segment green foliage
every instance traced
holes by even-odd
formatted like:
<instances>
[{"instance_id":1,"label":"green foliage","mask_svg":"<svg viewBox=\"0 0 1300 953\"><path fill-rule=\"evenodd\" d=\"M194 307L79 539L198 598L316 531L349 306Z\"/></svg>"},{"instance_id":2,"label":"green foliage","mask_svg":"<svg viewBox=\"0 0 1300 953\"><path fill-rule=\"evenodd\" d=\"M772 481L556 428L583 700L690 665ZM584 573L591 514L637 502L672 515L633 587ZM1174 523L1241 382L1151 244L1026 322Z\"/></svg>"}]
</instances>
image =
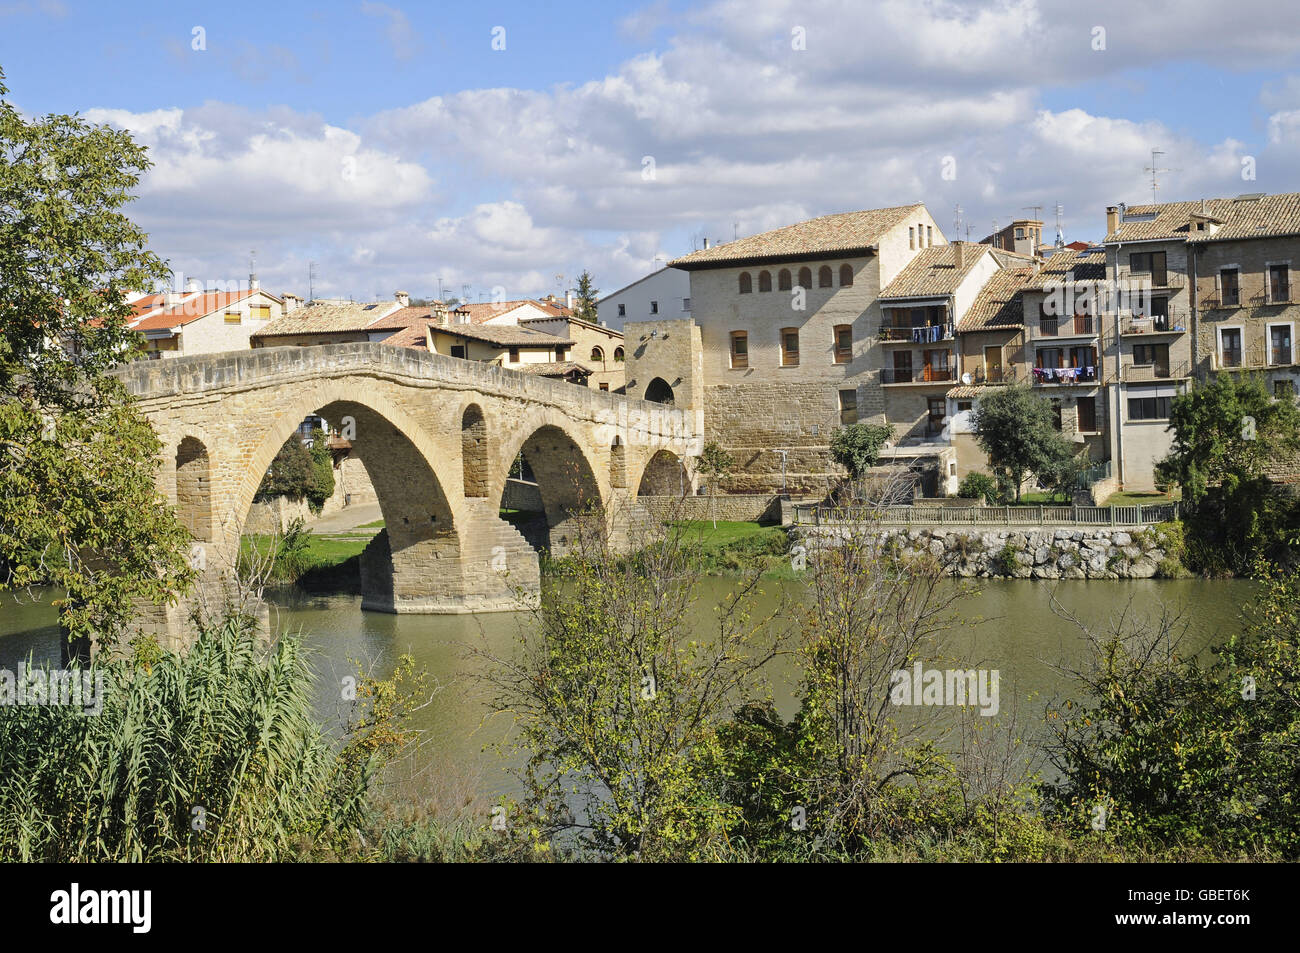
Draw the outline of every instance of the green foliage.
<instances>
[{"instance_id":1,"label":"green foliage","mask_svg":"<svg viewBox=\"0 0 1300 953\"><path fill-rule=\"evenodd\" d=\"M598 319L597 303L599 296L599 291L594 285L594 277L585 269L578 278L575 293L575 301L573 311L575 317L595 324Z\"/></svg>"},{"instance_id":2,"label":"green foliage","mask_svg":"<svg viewBox=\"0 0 1300 953\"><path fill-rule=\"evenodd\" d=\"M188 538L156 492L156 468L161 445L145 419L134 409L120 383L104 373L133 352L137 340L126 324L133 311L125 301L127 292L150 288L168 276L166 265L144 247L148 237L120 212L150 162L128 133L93 125L71 116L51 116L28 121L0 97L0 321L0 591L50 583L68 591L60 606L62 623L72 638L95 636L109 644L120 635L137 601L161 603L189 582ZM7 92L0 73L0 96Z\"/></svg>"},{"instance_id":3,"label":"green foliage","mask_svg":"<svg viewBox=\"0 0 1300 953\"><path fill-rule=\"evenodd\" d=\"M695 459L698 472L706 478L711 506L716 492L716 484L728 477L735 465L735 459L715 441L710 441L703 448L701 454ZM717 522L715 516L713 525L716 529Z\"/></svg>"},{"instance_id":4,"label":"green foliage","mask_svg":"<svg viewBox=\"0 0 1300 953\"><path fill-rule=\"evenodd\" d=\"M318 428L312 431L313 441L310 450L295 434L288 439L277 453L263 479L256 496L257 501L265 501L281 496L297 500L306 499L313 512L320 512L325 502L333 494L335 486L331 454L325 434Z\"/></svg>"},{"instance_id":5,"label":"green foliage","mask_svg":"<svg viewBox=\"0 0 1300 953\"><path fill-rule=\"evenodd\" d=\"M1018 564L1016 558L1017 550L1008 542L994 557L992 563L1000 574L1006 576L1012 576Z\"/></svg>"},{"instance_id":6,"label":"green foliage","mask_svg":"<svg viewBox=\"0 0 1300 953\"><path fill-rule=\"evenodd\" d=\"M830 451L833 460L848 470L852 479L859 479L878 462L882 447L894 436L892 426L859 422L836 430L831 438Z\"/></svg>"},{"instance_id":7,"label":"green foliage","mask_svg":"<svg viewBox=\"0 0 1300 953\"><path fill-rule=\"evenodd\" d=\"M1002 501L1001 490L998 481L986 474L976 471L972 471L963 478L958 489L958 497L968 499L980 500L989 505L999 505Z\"/></svg>"},{"instance_id":8,"label":"green foliage","mask_svg":"<svg viewBox=\"0 0 1300 953\"><path fill-rule=\"evenodd\" d=\"M1246 573L1258 556L1284 561L1294 556L1290 541L1300 530L1300 504L1275 489L1267 475L1268 467L1300 452L1300 411L1293 401L1272 399L1262 378L1220 373L1207 384L1173 400L1169 419L1175 442L1170 455L1156 465L1158 480L1181 487L1189 531L1188 564L1205 574Z\"/></svg>"},{"instance_id":9,"label":"green foliage","mask_svg":"<svg viewBox=\"0 0 1300 953\"><path fill-rule=\"evenodd\" d=\"M972 418L978 443L989 456L992 464L1013 491L1009 495L1019 502L1022 485L1028 475L1037 474L1056 485L1068 479L1072 460L1076 454L1075 449L1056 428L1052 404L1027 386L1012 386L989 390L981 397Z\"/></svg>"},{"instance_id":10,"label":"green foliage","mask_svg":"<svg viewBox=\"0 0 1300 953\"><path fill-rule=\"evenodd\" d=\"M102 711L89 717L73 706L0 705L0 769L10 781L0 787L0 859L43 862L132 861L275 861L293 858L305 840L331 851L348 845L364 814L367 794L378 767L405 741L397 722L409 708L410 688L419 681L407 668L386 683L363 678L358 682L358 701L339 750L312 717L312 676L298 638L284 637L268 650L248 619L231 619L202 631L186 653L160 652L155 645L137 657L94 665L90 672L103 677Z\"/></svg>"}]
</instances>

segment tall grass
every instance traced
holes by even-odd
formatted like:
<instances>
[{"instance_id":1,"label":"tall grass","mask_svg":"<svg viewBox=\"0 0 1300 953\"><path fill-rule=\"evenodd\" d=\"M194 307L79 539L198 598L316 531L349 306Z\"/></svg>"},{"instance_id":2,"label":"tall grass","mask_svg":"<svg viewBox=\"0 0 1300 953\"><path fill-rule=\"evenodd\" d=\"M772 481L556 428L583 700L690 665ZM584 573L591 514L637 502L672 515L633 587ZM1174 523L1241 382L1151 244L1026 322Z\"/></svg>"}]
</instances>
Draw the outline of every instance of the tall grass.
<instances>
[{"instance_id":1,"label":"tall grass","mask_svg":"<svg viewBox=\"0 0 1300 953\"><path fill-rule=\"evenodd\" d=\"M268 649L247 620L231 619L205 630L185 653L156 652L151 659L122 659L94 665L105 681L102 713L90 716L74 706L0 706L0 861L275 861L301 855L304 842L338 845L351 838L364 816L366 792L380 755L350 742L339 749L312 717L312 674L298 639L287 636Z\"/></svg>"}]
</instances>

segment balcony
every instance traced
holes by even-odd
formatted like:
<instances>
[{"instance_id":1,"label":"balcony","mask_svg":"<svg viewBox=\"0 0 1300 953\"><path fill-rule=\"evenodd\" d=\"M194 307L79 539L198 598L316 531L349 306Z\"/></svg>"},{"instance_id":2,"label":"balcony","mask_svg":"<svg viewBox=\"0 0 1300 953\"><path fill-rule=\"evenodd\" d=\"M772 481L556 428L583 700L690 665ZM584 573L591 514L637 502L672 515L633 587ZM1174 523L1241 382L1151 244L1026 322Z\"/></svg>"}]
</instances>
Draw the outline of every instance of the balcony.
<instances>
[{"instance_id":1,"label":"balcony","mask_svg":"<svg viewBox=\"0 0 1300 953\"><path fill-rule=\"evenodd\" d=\"M1187 377L1189 373L1189 363L1185 361L1176 365L1160 364L1134 364L1124 365L1122 371L1122 379L1126 382L1148 382L1162 380L1179 379Z\"/></svg>"},{"instance_id":2,"label":"balcony","mask_svg":"<svg viewBox=\"0 0 1300 953\"><path fill-rule=\"evenodd\" d=\"M1095 337L1098 333L1100 321L1091 315L1076 315L1072 317L1040 317L1037 322L1029 322L1028 327L1030 339L1056 339L1068 337Z\"/></svg>"},{"instance_id":3,"label":"balcony","mask_svg":"<svg viewBox=\"0 0 1300 953\"><path fill-rule=\"evenodd\" d=\"M1281 347L1269 347L1268 351L1269 365L1271 367L1286 366L1293 365L1295 356L1292 348L1288 345Z\"/></svg>"},{"instance_id":4,"label":"balcony","mask_svg":"<svg viewBox=\"0 0 1300 953\"><path fill-rule=\"evenodd\" d=\"M956 378L955 368L951 366L925 366L917 369L905 368L884 368L881 372L881 383L885 385L910 384L921 384L955 382Z\"/></svg>"},{"instance_id":5,"label":"balcony","mask_svg":"<svg viewBox=\"0 0 1300 953\"><path fill-rule=\"evenodd\" d=\"M1165 315L1140 315L1121 318L1121 334L1125 336L1147 334L1174 334L1185 333L1189 322L1186 311L1171 311Z\"/></svg>"},{"instance_id":6,"label":"balcony","mask_svg":"<svg viewBox=\"0 0 1300 953\"><path fill-rule=\"evenodd\" d=\"M883 343L899 343L922 344L937 343L954 339L954 327L951 323L919 326L882 324L879 330L879 340Z\"/></svg>"},{"instance_id":7,"label":"balcony","mask_svg":"<svg viewBox=\"0 0 1300 953\"><path fill-rule=\"evenodd\" d=\"M992 384L1015 383L1018 377L1018 370L1015 366L992 367L977 366L972 373L973 384Z\"/></svg>"},{"instance_id":8,"label":"balcony","mask_svg":"<svg viewBox=\"0 0 1300 953\"><path fill-rule=\"evenodd\" d=\"M1065 367L1045 368L1035 367L1031 369L1034 385L1039 386L1055 386L1079 384L1095 384L1099 378L1098 368L1093 365L1083 367Z\"/></svg>"}]
</instances>

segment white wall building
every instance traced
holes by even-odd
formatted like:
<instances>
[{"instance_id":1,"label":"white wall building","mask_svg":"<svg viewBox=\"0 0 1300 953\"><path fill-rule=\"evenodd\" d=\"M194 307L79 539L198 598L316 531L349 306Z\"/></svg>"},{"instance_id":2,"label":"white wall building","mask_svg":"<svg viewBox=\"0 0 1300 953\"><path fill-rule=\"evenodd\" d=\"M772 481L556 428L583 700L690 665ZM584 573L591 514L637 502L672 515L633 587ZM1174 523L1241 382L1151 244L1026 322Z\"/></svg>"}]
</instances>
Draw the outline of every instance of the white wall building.
<instances>
[{"instance_id":1,"label":"white wall building","mask_svg":"<svg viewBox=\"0 0 1300 953\"><path fill-rule=\"evenodd\" d=\"M690 278L688 271L670 267L664 267L600 299L597 303L599 323L621 331L625 321L681 320L691 317Z\"/></svg>"}]
</instances>

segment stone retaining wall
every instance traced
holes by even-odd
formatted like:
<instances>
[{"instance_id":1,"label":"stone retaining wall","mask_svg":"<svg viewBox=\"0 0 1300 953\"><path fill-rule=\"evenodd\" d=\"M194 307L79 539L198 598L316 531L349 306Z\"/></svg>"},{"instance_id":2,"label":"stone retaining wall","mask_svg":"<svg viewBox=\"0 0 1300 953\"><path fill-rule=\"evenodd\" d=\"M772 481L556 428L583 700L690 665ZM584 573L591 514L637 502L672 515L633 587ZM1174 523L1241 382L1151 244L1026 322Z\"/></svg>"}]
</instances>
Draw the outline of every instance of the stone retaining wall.
<instances>
[{"instance_id":1,"label":"stone retaining wall","mask_svg":"<svg viewBox=\"0 0 1300 953\"><path fill-rule=\"evenodd\" d=\"M894 542L906 551L926 552L949 561L954 575L965 577L989 577L1051 579L1102 579L1151 578L1160 574L1160 566L1168 557L1169 538L1157 526L1120 529L1086 529L1031 527L993 531L949 528L878 530L882 543ZM805 544L814 547L849 532L845 527L799 527Z\"/></svg>"}]
</instances>

